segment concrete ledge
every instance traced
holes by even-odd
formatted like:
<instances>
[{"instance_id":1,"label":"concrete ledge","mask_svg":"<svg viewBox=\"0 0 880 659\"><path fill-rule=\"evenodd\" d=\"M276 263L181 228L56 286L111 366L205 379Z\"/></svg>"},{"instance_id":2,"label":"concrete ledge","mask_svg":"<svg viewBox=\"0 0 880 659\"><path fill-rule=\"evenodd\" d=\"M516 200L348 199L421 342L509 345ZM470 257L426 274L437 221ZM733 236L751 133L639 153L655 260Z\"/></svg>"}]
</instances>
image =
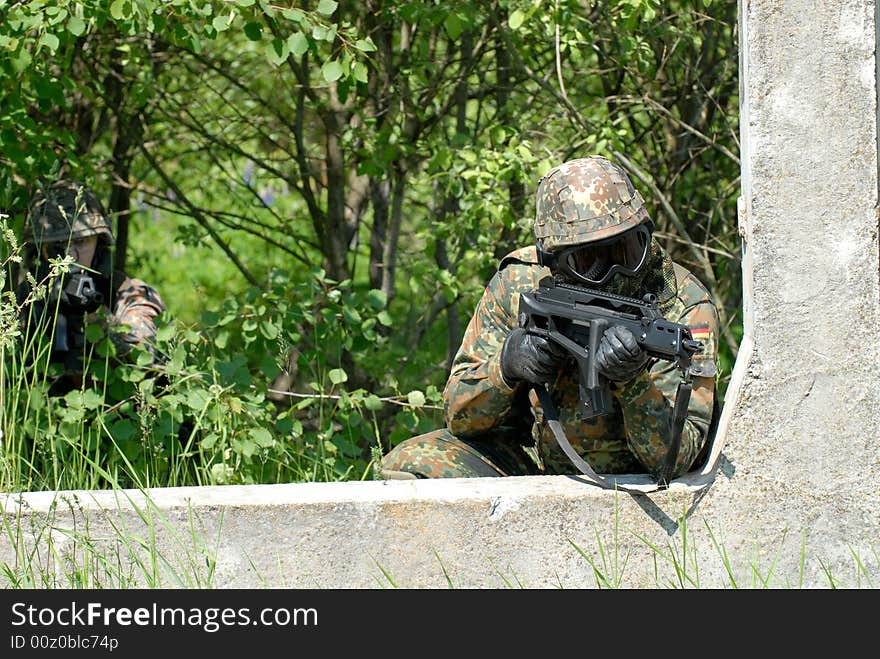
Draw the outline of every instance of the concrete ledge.
<instances>
[{"instance_id":1,"label":"concrete ledge","mask_svg":"<svg viewBox=\"0 0 880 659\"><path fill-rule=\"evenodd\" d=\"M756 518L753 512L768 495L764 492L738 492L753 502L732 518L728 508L709 505L710 499L733 495L727 465L709 490L672 489L647 495L616 494L565 476L176 488L147 491L28 493L0 497L4 523L0 539L0 561L14 571L52 573L61 587L74 568L90 565L95 577L103 569L106 585L117 585L93 557L102 551L110 565L123 565L134 586L178 587L407 588L592 588L608 582L625 587L751 587L755 585L829 587L828 571L839 585L862 586L880 583L876 531L864 537L841 535L836 525L816 526L816 518L835 519L824 496L792 499L790 521ZM861 515L872 520L861 529L878 529L878 508L868 503Z\"/></svg>"}]
</instances>

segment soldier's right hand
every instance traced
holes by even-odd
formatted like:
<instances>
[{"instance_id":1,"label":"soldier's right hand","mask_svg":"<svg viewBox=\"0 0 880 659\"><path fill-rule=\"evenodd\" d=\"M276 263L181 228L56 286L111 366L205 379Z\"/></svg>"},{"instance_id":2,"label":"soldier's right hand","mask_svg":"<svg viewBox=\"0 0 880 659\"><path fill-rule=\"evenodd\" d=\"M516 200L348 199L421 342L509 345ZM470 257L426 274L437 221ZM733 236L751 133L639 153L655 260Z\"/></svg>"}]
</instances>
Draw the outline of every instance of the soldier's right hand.
<instances>
[{"instance_id":1,"label":"soldier's right hand","mask_svg":"<svg viewBox=\"0 0 880 659\"><path fill-rule=\"evenodd\" d=\"M550 382L554 380L566 356L566 351L559 345L542 337L527 333L524 328L516 328L509 333L502 347L500 358L501 373L507 385L514 386L521 381L536 383Z\"/></svg>"}]
</instances>

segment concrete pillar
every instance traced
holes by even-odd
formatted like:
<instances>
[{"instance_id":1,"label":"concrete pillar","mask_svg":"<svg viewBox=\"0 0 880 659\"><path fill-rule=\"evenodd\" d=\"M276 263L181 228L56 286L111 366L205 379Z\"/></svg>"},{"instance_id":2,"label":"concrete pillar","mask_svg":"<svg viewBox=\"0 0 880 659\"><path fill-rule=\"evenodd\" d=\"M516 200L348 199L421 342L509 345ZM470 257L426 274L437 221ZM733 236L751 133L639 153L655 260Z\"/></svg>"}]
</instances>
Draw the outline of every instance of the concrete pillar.
<instances>
[{"instance_id":1,"label":"concrete pillar","mask_svg":"<svg viewBox=\"0 0 880 659\"><path fill-rule=\"evenodd\" d=\"M877 9L874 2L840 0L818 3L807 0L744 0L740 5L740 33L742 193L739 222L743 240L746 338L737 365L740 386L725 410L725 453L734 475L711 498L720 516L746 524L750 509L763 526L805 533L807 553L824 550L839 567L851 559L850 547L869 555L880 535L880 501L874 483L880 475L880 251L878 247L878 166ZM722 497L730 497L729 509L722 513Z\"/></svg>"},{"instance_id":2,"label":"concrete pillar","mask_svg":"<svg viewBox=\"0 0 880 659\"><path fill-rule=\"evenodd\" d=\"M703 469L665 491L636 495L606 492L572 477L549 477L181 488L142 493L39 493L1 497L0 558L15 572L27 572L29 545L42 547L34 556L61 575L69 562L105 538L122 564L139 551L136 538L150 538L167 564L161 585L190 585L206 554L216 559L213 586L427 587L756 586L880 585L880 496L875 485L880 479L880 243L878 239L878 181L877 10L874 3L855 0L741 0L740 5L742 195L738 214L743 253L745 331L712 454Z\"/></svg>"}]
</instances>

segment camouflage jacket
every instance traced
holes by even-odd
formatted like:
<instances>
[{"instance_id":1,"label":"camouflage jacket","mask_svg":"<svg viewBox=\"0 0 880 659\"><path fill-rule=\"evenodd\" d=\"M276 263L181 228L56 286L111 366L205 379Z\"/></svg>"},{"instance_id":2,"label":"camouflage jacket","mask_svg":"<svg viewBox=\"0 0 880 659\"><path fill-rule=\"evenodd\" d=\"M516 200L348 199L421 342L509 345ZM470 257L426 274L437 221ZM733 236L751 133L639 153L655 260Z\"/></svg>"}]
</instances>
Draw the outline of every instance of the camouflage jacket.
<instances>
[{"instance_id":1,"label":"camouflage jacket","mask_svg":"<svg viewBox=\"0 0 880 659\"><path fill-rule=\"evenodd\" d=\"M111 327L123 328L115 342L120 353L124 354L134 345L139 344L150 345L155 337L157 329L154 320L167 309L158 292L140 279L125 277L115 290L115 301L109 323Z\"/></svg>"},{"instance_id":2,"label":"camouflage jacket","mask_svg":"<svg viewBox=\"0 0 880 659\"><path fill-rule=\"evenodd\" d=\"M525 413L514 402L522 399L523 382L511 389L501 376L500 351L508 332L516 326L520 292L536 289L539 280L551 272L538 264L535 247L525 247L506 256L486 288L469 323L454 361L444 392L446 423L453 434L472 439L501 425L511 425L511 418ZM570 357L550 388L565 434L576 451L599 473L628 473L655 472L661 465L667 449L672 408L681 373L670 362L658 361L632 381L613 385L613 412L587 420L578 419L579 398L576 363ZM693 388L675 473L687 471L703 447L712 415L716 375L718 315L706 289L689 271L672 261L655 240L651 250L661 264L664 290L656 291L664 318L687 325L704 346L692 361ZM544 473L572 473L576 471L557 444L546 424L534 391L527 392L533 418L531 436Z\"/></svg>"},{"instance_id":3,"label":"camouflage jacket","mask_svg":"<svg viewBox=\"0 0 880 659\"><path fill-rule=\"evenodd\" d=\"M117 354L121 356L127 354L134 345L141 344L150 347L157 330L155 320L167 308L157 290L140 279L129 277L123 273L116 272L113 278L111 299L111 306L104 309L104 313L96 312L87 316L87 322L103 322L111 331L110 336L117 348ZM30 286L22 273L16 292L17 301L21 306L28 297ZM25 336L29 334L28 324L34 322L43 323L43 319L31 318L32 313L25 307L22 308L21 321L25 329Z\"/></svg>"}]
</instances>

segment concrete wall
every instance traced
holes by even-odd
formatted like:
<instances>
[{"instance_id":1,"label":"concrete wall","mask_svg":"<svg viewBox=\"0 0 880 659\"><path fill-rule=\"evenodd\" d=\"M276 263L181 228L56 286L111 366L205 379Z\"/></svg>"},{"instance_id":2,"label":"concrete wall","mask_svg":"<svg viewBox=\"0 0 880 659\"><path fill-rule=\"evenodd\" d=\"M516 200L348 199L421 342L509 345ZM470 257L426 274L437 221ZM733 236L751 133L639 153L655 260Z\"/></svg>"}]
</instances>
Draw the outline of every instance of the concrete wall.
<instances>
[{"instance_id":1,"label":"concrete wall","mask_svg":"<svg viewBox=\"0 0 880 659\"><path fill-rule=\"evenodd\" d=\"M38 565L64 573L94 556L87 542L102 544L129 561L139 538L160 554L161 585L200 585L206 576L205 557L216 559L213 586L403 587L593 587L603 579L629 587L762 585L823 587L833 582L851 586L880 584L880 497L874 487L880 474L880 246L878 242L877 21L875 3L852 0L744 0L741 4L741 149L743 174L739 221L743 250L745 333L712 455L704 468L665 491L616 495L568 477L178 488L141 493L36 493L0 498L6 527L0 535L0 559L19 572ZM142 585L154 584L137 565L131 573ZM26 560L21 549L35 540L39 551Z\"/></svg>"}]
</instances>

